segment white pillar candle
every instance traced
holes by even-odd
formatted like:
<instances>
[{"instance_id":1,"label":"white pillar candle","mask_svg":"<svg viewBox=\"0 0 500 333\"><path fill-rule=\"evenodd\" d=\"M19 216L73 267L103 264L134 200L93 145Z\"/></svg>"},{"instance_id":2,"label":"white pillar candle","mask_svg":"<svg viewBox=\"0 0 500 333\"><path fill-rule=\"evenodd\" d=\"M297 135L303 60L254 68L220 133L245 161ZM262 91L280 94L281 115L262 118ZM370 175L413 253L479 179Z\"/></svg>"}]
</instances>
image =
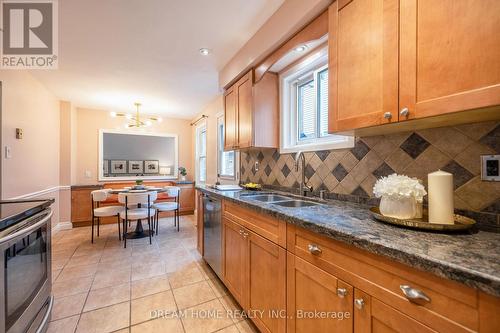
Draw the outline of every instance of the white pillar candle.
<instances>
[{"instance_id":1,"label":"white pillar candle","mask_svg":"<svg viewBox=\"0 0 500 333\"><path fill-rule=\"evenodd\" d=\"M450 224L454 224L454 203L453 174L440 170L435 172L428 174L428 189L429 211L429 223Z\"/></svg>"}]
</instances>

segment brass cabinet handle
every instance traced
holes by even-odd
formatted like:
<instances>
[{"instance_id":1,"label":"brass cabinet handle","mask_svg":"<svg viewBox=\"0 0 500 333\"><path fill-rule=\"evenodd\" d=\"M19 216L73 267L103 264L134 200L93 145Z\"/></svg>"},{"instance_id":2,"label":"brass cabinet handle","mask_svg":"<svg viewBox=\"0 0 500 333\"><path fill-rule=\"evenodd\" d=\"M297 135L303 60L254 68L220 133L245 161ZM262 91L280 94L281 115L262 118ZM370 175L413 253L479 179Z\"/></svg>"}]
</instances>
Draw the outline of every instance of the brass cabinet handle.
<instances>
[{"instance_id":1,"label":"brass cabinet handle","mask_svg":"<svg viewBox=\"0 0 500 333\"><path fill-rule=\"evenodd\" d=\"M364 307L365 303L364 299L363 298L359 298L354 300L354 305L355 303L356 308L361 310Z\"/></svg>"},{"instance_id":2,"label":"brass cabinet handle","mask_svg":"<svg viewBox=\"0 0 500 333\"><path fill-rule=\"evenodd\" d=\"M411 286L407 285L400 285L400 288L407 299L412 302L417 304L421 304L430 302L431 300L424 292L418 289L412 288Z\"/></svg>"},{"instance_id":3,"label":"brass cabinet handle","mask_svg":"<svg viewBox=\"0 0 500 333\"><path fill-rule=\"evenodd\" d=\"M347 289L343 288L337 288L337 294L340 298L344 298L348 293Z\"/></svg>"},{"instance_id":4,"label":"brass cabinet handle","mask_svg":"<svg viewBox=\"0 0 500 333\"><path fill-rule=\"evenodd\" d=\"M322 253L322 252L321 248L317 245L313 244L309 244L308 247L309 252L314 255L318 255Z\"/></svg>"},{"instance_id":5,"label":"brass cabinet handle","mask_svg":"<svg viewBox=\"0 0 500 333\"><path fill-rule=\"evenodd\" d=\"M391 119L392 117L392 116L391 112L385 112L384 114L384 118L387 119Z\"/></svg>"},{"instance_id":6,"label":"brass cabinet handle","mask_svg":"<svg viewBox=\"0 0 500 333\"><path fill-rule=\"evenodd\" d=\"M400 113L398 113L402 116L407 117L409 114L409 109L405 107L406 108L401 109Z\"/></svg>"}]
</instances>

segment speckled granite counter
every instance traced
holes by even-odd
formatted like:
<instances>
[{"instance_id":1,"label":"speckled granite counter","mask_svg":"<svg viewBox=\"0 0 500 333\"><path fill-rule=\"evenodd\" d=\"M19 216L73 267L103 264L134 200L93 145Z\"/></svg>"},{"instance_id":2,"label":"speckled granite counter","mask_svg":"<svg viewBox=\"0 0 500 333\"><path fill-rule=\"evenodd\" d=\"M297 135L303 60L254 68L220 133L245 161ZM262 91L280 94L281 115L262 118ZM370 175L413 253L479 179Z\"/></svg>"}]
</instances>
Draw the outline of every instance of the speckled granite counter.
<instances>
[{"instance_id":1,"label":"speckled granite counter","mask_svg":"<svg viewBox=\"0 0 500 333\"><path fill-rule=\"evenodd\" d=\"M195 186L200 190L240 204L257 211L266 213L312 231L376 254L382 255L394 260L448 279L454 280L496 296L500 296L500 234L480 231L475 233L450 235L415 231L388 225L376 221L372 218L367 206L341 201L328 201L327 204L298 208L283 207L276 205L254 201L244 196L250 191L220 191L204 186Z\"/></svg>"}]
</instances>

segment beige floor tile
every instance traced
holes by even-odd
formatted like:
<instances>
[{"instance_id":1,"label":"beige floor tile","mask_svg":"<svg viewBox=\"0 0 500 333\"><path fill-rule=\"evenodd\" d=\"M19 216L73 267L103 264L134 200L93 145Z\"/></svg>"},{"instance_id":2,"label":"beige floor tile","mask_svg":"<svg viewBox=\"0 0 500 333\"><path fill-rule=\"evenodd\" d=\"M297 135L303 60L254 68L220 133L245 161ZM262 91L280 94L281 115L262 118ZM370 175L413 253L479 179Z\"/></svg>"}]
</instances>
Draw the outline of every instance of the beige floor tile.
<instances>
[{"instance_id":1,"label":"beige floor tile","mask_svg":"<svg viewBox=\"0 0 500 333\"><path fill-rule=\"evenodd\" d=\"M228 295L225 296L219 299L228 313L232 316L231 317L235 323L240 321L244 319L242 315L242 309L233 297L228 294Z\"/></svg>"},{"instance_id":2,"label":"beige floor tile","mask_svg":"<svg viewBox=\"0 0 500 333\"><path fill-rule=\"evenodd\" d=\"M237 323L236 324L237 327L240 333L259 333L259 331L250 321L250 320L246 319L248 320L241 321Z\"/></svg>"},{"instance_id":3,"label":"beige floor tile","mask_svg":"<svg viewBox=\"0 0 500 333\"><path fill-rule=\"evenodd\" d=\"M52 293L56 298L73 295L89 291L92 284L92 277L86 277L84 278L80 278L58 282L53 283L52 288Z\"/></svg>"},{"instance_id":4,"label":"beige floor tile","mask_svg":"<svg viewBox=\"0 0 500 333\"><path fill-rule=\"evenodd\" d=\"M64 297L54 299L54 306L51 315L51 320L56 320L80 314L84 305L88 293L81 293L75 295Z\"/></svg>"},{"instance_id":5,"label":"beige floor tile","mask_svg":"<svg viewBox=\"0 0 500 333\"><path fill-rule=\"evenodd\" d=\"M202 281L205 279L203 275L198 267L195 263L192 263L168 275L169 280L172 288L176 288Z\"/></svg>"},{"instance_id":6,"label":"beige floor tile","mask_svg":"<svg viewBox=\"0 0 500 333\"><path fill-rule=\"evenodd\" d=\"M98 272L95 276L91 289L94 290L103 288L113 286L129 283L130 281L131 272L130 269L121 269L119 270L115 270L103 272Z\"/></svg>"},{"instance_id":7,"label":"beige floor tile","mask_svg":"<svg viewBox=\"0 0 500 333\"><path fill-rule=\"evenodd\" d=\"M93 277L97 270L97 264L92 264L90 265L84 265L80 266L66 267L64 268L59 276L57 281L61 281L74 279L84 277Z\"/></svg>"},{"instance_id":8,"label":"beige floor tile","mask_svg":"<svg viewBox=\"0 0 500 333\"><path fill-rule=\"evenodd\" d=\"M132 273L131 280L134 281L150 278L163 275L166 273L165 270L164 264L160 262L158 263L152 264L148 264L136 267L132 267Z\"/></svg>"},{"instance_id":9,"label":"beige floor tile","mask_svg":"<svg viewBox=\"0 0 500 333\"><path fill-rule=\"evenodd\" d=\"M75 330L80 316L76 315L71 317L66 318L50 322L48 328L47 333L74 333Z\"/></svg>"},{"instance_id":10,"label":"beige floor tile","mask_svg":"<svg viewBox=\"0 0 500 333\"><path fill-rule=\"evenodd\" d=\"M166 291L170 289L170 285L168 279L166 275L162 275L156 277L135 281L132 282L131 287L131 295L132 299L154 294L161 292Z\"/></svg>"},{"instance_id":11,"label":"beige floor tile","mask_svg":"<svg viewBox=\"0 0 500 333\"><path fill-rule=\"evenodd\" d=\"M239 333L239 331L236 325L232 325L232 326L227 327L221 330L217 331L217 333Z\"/></svg>"},{"instance_id":12,"label":"beige floor tile","mask_svg":"<svg viewBox=\"0 0 500 333\"><path fill-rule=\"evenodd\" d=\"M182 320L186 333L205 333L214 332L233 325L233 321L226 314L225 309L219 300L217 299L201 304L186 310L186 316L182 317ZM221 315L220 317L212 316L215 312Z\"/></svg>"},{"instance_id":13,"label":"beige floor tile","mask_svg":"<svg viewBox=\"0 0 500 333\"><path fill-rule=\"evenodd\" d=\"M84 308L83 312L91 311L100 308L128 301L130 300L130 284L126 283L128 284L119 285L115 287L108 287L100 289L90 291L86 302Z\"/></svg>"},{"instance_id":14,"label":"beige floor tile","mask_svg":"<svg viewBox=\"0 0 500 333\"><path fill-rule=\"evenodd\" d=\"M198 265L201 271L205 278L206 279L214 279L218 277L216 275L213 271L205 262L200 262L202 263L198 263Z\"/></svg>"},{"instance_id":15,"label":"beige floor tile","mask_svg":"<svg viewBox=\"0 0 500 333\"><path fill-rule=\"evenodd\" d=\"M219 297L219 298L224 296L227 295L228 291L226 287L223 284L218 278L213 279L207 280L208 283L214 292L217 297Z\"/></svg>"},{"instance_id":16,"label":"beige floor tile","mask_svg":"<svg viewBox=\"0 0 500 333\"><path fill-rule=\"evenodd\" d=\"M62 269L58 269L60 270L52 270L52 281L56 281L56 280L61 272L62 272Z\"/></svg>"},{"instance_id":17,"label":"beige floor tile","mask_svg":"<svg viewBox=\"0 0 500 333\"><path fill-rule=\"evenodd\" d=\"M130 269L131 267L132 260L130 256L126 256L122 258L121 258L111 261L101 261L98 265L97 272L102 272L115 270Z\"/></svg>"},{"instance_id":18,"label":"beige floor tile","mask_svg":"<svg viewBox=\"0 0 500 333\"><path fill-rule=\"evenodd\" d=\"M204 281L178 288L173 290L173 292L177 305L179 309L184 309L190 307L212 300L216 298L216 296L212 289L209 285L207 281Z\"/></svg>"},{"instance_id":19,"label":"beige floor tile","mask_svg":"<svg viewBox=\"0 0 500 333\"><path fill-rule=\"evenodd\" d=\"M132 325L136 324L153 319L155 311L176 311L177 309L173 295L170 290L141 298L132 300L131 309L132 309L131 318L131 323Z\"/></svg>"},{"instance_id":20,"label":"beige floor tile","mask_svg":"<svg viewBox=\"0 0 500 333\"><path fill-rule=\"evenodd\" d=\"M184 331L180 320L176 318L167 319L165 318L161 318L139 324L131 327L131 333L158 333L162 332L169 333L183 333Z\"/></svg>"},{"instance_id":21,"label":"beige floor tile","mask_svg":"<svg viewBox=\"0 0 500 333\"><path fill-rule=\"evenodd\" d=\"M100 309L88 312L82 314L76 330L77 333L106 333L115 331L129 327L130 306L130 302L123 303Z\"/></svg>"},{"instance_id":22,"label":"beige floor tile","mask_svg":"<svg viewBox=\"0 0 500 333\"><path fill-rule=\"evenodd\" d=\"M68 263L69 259L65 258L66 259L52 260L52 269L55 270L59 270L63 269L66 264Z\"/></svg>"}]
</instances>

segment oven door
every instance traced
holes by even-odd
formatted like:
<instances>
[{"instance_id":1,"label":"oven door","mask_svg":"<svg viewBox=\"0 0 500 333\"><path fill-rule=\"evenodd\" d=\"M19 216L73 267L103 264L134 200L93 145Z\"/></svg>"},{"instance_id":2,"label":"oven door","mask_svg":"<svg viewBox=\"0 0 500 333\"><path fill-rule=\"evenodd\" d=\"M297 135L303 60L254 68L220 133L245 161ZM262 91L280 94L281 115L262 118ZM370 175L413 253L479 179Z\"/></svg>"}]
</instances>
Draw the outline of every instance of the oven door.
<instances>
[{"instance_id":1,"label":"oven door","mask_svg":"<svg viewBox=\"0 0 500 333\"><path fill-rule=\"evenodd\" d=\"M50 226L50 219L52 214L49 208L15 225L0 238L1 263L0 270L0 330L9 333L27 332L37 317L47 317L40 313L42 309L47 309L47 303L50 299L51 287L51 264L50 243L51 239Z\"/></svg>"}]
</instances>

